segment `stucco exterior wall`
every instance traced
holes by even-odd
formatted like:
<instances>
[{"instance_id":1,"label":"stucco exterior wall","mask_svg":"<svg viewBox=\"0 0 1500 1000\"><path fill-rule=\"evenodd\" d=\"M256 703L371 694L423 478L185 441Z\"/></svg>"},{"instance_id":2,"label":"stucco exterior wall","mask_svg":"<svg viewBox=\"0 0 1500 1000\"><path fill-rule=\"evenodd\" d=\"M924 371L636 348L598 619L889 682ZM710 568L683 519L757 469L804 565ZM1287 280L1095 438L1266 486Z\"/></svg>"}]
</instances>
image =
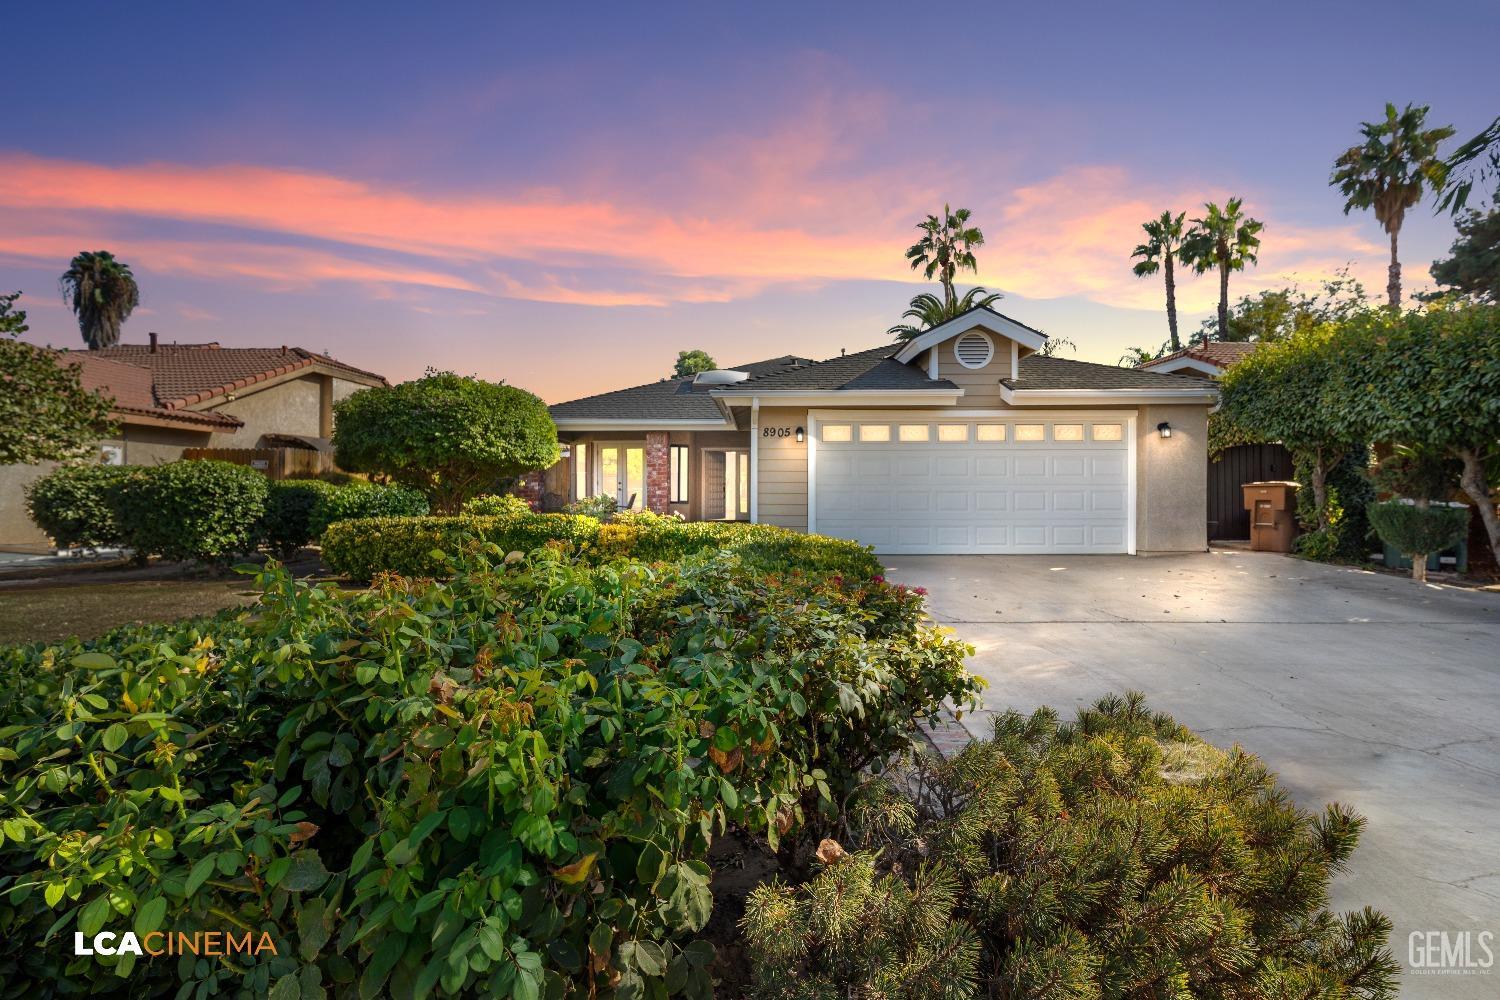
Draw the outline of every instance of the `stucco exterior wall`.
<instances>
[{"instance_id":1,"label":"stucco exterior wall","mask_svg":"<svg viewBox=\"0 0 1500 1000\"><path fill-rule=\"evenodd\" d=\"M272 385L259 391L243 391L234 399L209 408L241 418L245 425L234 432L215 434L212 448L255 448L263 435L270 432L314 436L320 434L320 386L323 376L311 375Z\"/></svg>"},{"instance_id":2,"label":"stucco exterior wall","mask_svg":"<svg viewBox=\"0 0 1500 1000\"><path fill-rule=\"evenodd\" d=\"M1136 426L1138 491L1136 516L1138 553L1200 551L1207 549L1207 406L1164 405L1140 407ZM1162 422L1171 424L1171 438L1162 438L1157 427Z\"/></svg>"},{"instance_id":3,"label":"stucco exterior wall","mask_svg":"<svg viewBox=\"0 0 1500 1000\"><path fill-rule=\"evenodd\" d=\"M808 418L806 408L768 408L763 405L759 412L758 429L752 429L756 444L758 521L806 532L808 520L808 469L806 441L798 443L795 436L796 427L807 427ZM767 429L789 431L785 436L765 433Z\"/></svg>"}]
</instances>

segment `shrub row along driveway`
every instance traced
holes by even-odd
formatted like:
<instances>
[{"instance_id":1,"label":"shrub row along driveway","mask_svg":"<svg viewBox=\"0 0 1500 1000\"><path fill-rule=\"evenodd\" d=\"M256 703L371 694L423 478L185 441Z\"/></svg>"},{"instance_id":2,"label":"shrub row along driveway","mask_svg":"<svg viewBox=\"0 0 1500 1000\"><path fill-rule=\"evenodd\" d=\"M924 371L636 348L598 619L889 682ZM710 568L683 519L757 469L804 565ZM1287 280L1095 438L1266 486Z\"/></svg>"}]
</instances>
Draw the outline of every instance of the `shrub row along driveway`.
<instances>
[{"instance_id":1,"label":"shrub row along driveway","mask_svg":"<svg viewBox=\"0 0 1500 1000\"><path fill-rule=\"evenodd\" d=\"M1393 919L1392 952L1405 965L1413 931L1495 932L1496 958L1500 953L1500 595L1423 587L1403 579L1258 553L1219 551L1176 557L887 556L892 580L928 588L931 613L978 649L969 666L988 680L987 707L1028 711L1048 703L1065 715L1106 693L1141 689L1149 702L1223 747L1237 742L1267 761L1305 808L1343 800L1370 820L1348 875L1334 882L1334 908L1378 907ZM1403 973L1403 997L1494 997L1500 990L1499 966L1484 975L1436 975L1409 968ZM965 720L974 732L988 732L983 715Z\"/></svg>"}]
</instances>

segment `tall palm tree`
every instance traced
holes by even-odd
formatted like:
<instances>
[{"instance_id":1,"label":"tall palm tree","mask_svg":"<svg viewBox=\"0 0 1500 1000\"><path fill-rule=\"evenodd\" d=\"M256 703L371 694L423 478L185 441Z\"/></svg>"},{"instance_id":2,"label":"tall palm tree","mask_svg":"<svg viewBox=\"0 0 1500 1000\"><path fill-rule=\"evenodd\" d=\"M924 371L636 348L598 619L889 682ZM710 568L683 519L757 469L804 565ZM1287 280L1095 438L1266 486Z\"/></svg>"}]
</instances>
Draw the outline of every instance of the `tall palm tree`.
<instances>
[{"instance_id":1,"label":"tall palm tree","mask_svg":"<svg viewBox=\"0 0 1500 1000\"><path fill-rule=\"evenodd\" d=\"M1222 340L1228 336L1229 274L1257 261L1257 255L1263 223L1243 214L1241 198L1230 198L1221 209L1217 203L1206 203L1204 216L1191 220L1192 225L1184 238L1179 254L1180 259L1200 275L1210 270L1218 271L1220 291L1218 307L1218 336ZM1202 337L1207 340L1206 329Z\"/></svg>"},{"instance_id":2,"label":"tall palm tree","mask_svg":"<svg viewBox=\"0 0 1500 1000\"><path fill-rule=\"evenodd\" d=\"M972 309L988 305L1002 297L1001 293L992 293L981 287L975 286L950 305L931 293L922 293L910 300L910 308L903 313L903 318L913 319L917 322L894 325L887 332L901 340L908 340L957 316Z\"/></svg>"},{"instance_id":3,"label":"tall palm tree","mask_svg":"<svg viewBox=\"0 0 1500 1000\"><path fill-rule=\"evenodd\" d=\"M121 327L139 303L138 288L130 268L107 251L86 252L75 255L60 281L63 292L78 320L82 338L90 349L109 348L119 342Z\"/></svg>"},{"instance_id":4,"label":"tall palm tree","mask_svg":"<svg viewBox=\"0 0 1500 1000\"><path fill-rule=\"evenodd\" d=\"M954 279L959 268L977 272L977 261L972 250L985 242L980 228L968 224L972 213L964 207L954 211L945 203L942 217L930 215L916 227L924 234L905 254L913 270L923 267L925 276L930 280L936 275L943 285L945 306L952 309L956 302Z\"/></svg>"},{"instance_id":5,"label":"tall palm tree","mask_svg":"<svg viewBox=\"0 0 1500 1000\"><path fill-rule=\"evenodd\" d=\"M1398 238L1406 210L1419 202L1426 186L1436 191L1444 187L1448 168L1437 156L1437 146L1456 132L1451 126L1423 129L1429 107L1408 105L1399 114L1394 105L1387 102L1384 121L1360 124L1365 143L1348 148L1337 160L1330 181L1345 197L1344 214L1354 209L1371 209L1391 240L1387 290L1389 307L1399 309L1401 297L1401 272L1398 254Z\"/></svg>"},{"instance_id":6,"label":"tall palm tree","mask_svg":"<svg viewBox=\"0 0 1500 1000\"><path fill-rule=\"evenodd\" d=\"M1142 224L1149 239L1135 248L1131 258L1141 258L1133 267L1134 274L1140 278L1164 271L1167 315L1169 327L1171 351L1180 350L1175 292L1174 261L1179 252L1183 236L1185 213L1179 213L1174 217L1170 211L1164 211L1160 217Z\"/></svg>"}]
</instances>

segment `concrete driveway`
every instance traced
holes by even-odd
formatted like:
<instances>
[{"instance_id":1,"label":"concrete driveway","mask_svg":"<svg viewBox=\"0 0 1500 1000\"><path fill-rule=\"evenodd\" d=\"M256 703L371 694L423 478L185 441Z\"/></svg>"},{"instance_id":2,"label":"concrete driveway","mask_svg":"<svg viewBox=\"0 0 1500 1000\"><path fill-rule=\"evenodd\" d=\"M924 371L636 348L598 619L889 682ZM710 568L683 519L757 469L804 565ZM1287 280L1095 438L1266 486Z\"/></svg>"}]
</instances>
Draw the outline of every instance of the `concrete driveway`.
<instances>
[{"instance_id":1,"label":"concrete driveway","mask_svg":"<svg viewBox=\"0 0 1500 1000\"><path fill-rule=\"evenodd\" d=\"M1391 950L1404 965L1402 997L1500 997L1500 968L1455 974L1412 967L1410 934L1446 931L1450 942L1470 931L1475 960L1486 957L1477 935L1491 931L1489 946L1500 964L1500 595L1418 585L1401 578L1313 564L1275 554L1218 551L1167 557L888 556L890 579L928 588L932 615L978 649L970 667L990 681L986 709L1056 707L1066 715L1108 692L1143 691L1152 707L1166 711L1216 745L1239 744L1265 759L1305 808L1315 809L1334 799L1351 805L1369 820L1349 873L1334 886L1334 907L1343 910L1372 904L1394 921ZM983 714L964 720L977 735L988 730Z\"/></svg>"}]
</instances>

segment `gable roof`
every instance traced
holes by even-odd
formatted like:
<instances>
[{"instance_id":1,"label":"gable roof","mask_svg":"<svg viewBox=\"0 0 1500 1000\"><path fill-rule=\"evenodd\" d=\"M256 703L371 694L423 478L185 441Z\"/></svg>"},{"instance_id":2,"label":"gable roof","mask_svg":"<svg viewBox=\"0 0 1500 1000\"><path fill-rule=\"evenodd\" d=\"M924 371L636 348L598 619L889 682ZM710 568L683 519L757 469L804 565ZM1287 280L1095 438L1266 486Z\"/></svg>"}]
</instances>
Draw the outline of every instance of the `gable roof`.
<instances>
[{"instance_id":1,"label":"gable roof","mask_svg":"<svg viewBox=\"0 0 1500 1000\"><path fill-rule=\"evenodd\" d=\"M1251 354L1260 346L1260 342L1235 342L1212 341L1196 346L1190 346L1142 363L1136 367L1144 369L1156 368L1184 358L1198 360L1221 370L1225 369Z\"/></svg>"},{"instance_id":2,"label":"gable roof","mask_svg":"<svg viewBox=\"0 0 1500 1000\"><path fill-rule=\"evenodd\" d=\"M723 388L736 394L748 391L838 391L928 389L957 389L956 385L946 380L932 380L921 370L895 360L894 356L902 345L894 342L850 354L846 354L796 369L789 369L757 377Z\"/></svg>"},{"instance_id":3,"label":"gable roof","mask_svg":"<svg viewBox=\"0 0 1500 1000\"><path fill-rule=\"evenodd\" d=\"M227 413L191 408L254 384L304 369L320 370L367 385L387 385L383 377L300 348L224 348L214 343L158 345L154 352L150 345L123 345L95 350L58 352L59 363L76 368L83 387L111 398L115 418L122 422L180 425L209 430L234 430L245 422Z\"/></svg>"},{"instance_id":4,"label":"gable roof","mask_svg":"<svg viewBox=\"0 0 1500 1000\"><path fill-rule=\"evenodd\" d=\"M1031 351L1041 350L1047 339L1044 333L999 312L988 306L977 306L941 324L898 344L894 357L903 364L913 361L921 352L976 328L980 328L1005 336Z\"/></svg>"},{"instance_id":5,"label":"gable roof","mask_svg":"<svg viewBox=\"0 0 1500 1000\"><path fill-rule=\"evenodd\" d=\"M204 344L163 344L157 345L125 344L89 351L86 356L124 362L147 369L150 373L158 404L173 409L195 405L242 388L302 369L322 368L332 374L369 385L388 385L382 376L299 347L261 348L223 348L216 341Z\"/></svg>"}]
</instances>

